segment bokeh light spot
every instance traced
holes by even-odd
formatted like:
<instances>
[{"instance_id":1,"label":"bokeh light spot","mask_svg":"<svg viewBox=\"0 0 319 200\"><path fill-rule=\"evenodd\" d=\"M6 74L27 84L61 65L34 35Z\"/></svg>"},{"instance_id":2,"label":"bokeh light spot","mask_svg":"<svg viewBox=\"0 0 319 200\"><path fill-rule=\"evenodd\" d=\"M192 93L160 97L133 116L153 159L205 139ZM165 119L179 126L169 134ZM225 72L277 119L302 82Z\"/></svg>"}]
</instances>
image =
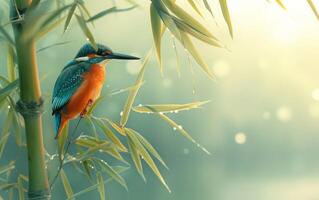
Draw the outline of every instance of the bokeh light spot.
<instances>
[{"instance_id":1,"label":"bokeh light spot","mask_svg":"<svg viewBox=\"0 0 319 200\"><path fill-rule=\"evenodd\" d=\"M236 132L235 138L235 142L238 144L242 144L246 143L246 138L247 140L246 134L242 132L238 132L237 134Z\"/></svg>"}]
</instances>

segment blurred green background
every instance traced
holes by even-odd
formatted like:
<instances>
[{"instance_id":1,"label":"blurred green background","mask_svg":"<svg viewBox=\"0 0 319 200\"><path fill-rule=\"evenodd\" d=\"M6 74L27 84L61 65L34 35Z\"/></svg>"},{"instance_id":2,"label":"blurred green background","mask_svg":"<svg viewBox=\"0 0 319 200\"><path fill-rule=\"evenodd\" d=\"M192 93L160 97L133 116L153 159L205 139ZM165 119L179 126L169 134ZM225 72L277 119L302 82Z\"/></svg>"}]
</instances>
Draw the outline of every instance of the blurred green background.
<instances>
[{"instance_id":1,"label":"blurred green background","mask_svg":"<svg viewBox=\"0 0 319 200\"><path fill-rule=\"evenodd\" d=\"M157 148L170 169L160 168L173 193L168 193L151 171L145 166L146 184L133 168L122 175L127 181L129 190L127 191L114 182L106 185L107 199L120 200L230 200L234 199L251 200L319 200L319 133L319 81L318 77L319 69L319 30L318 23L305 1L287 1L287 11L283 11L278 5L270 4L263 0L257 1L229 1L229 8L234 26L235 37L231 41L217 3L214 0L217 26L213 20L205 22L229 47L230 51L210 47L200 43L196 43L205 59L217 76L217 82L210 81L193 60L189 62L187 53L178 45L181 73L179 78L177 71L176 57L172 47L171 35L166 34L163 41L164 77L160 75L155 57L153 57L146 72L145 82L134 104L183 103L200 100L212 100L203 109L193 110L169 115L193 135L195 139L210 151L212 155L207 155L194 145L179 135L169 126L154 116L133 113L128 125L143 134ZM149 1L141 1L142 7L129 12L112 14L97 21L92 30L97 41L107 45L117 51L143 57L153 44L148 8ZM64 35L61 28L39 42L38 49L57 42L70 41L70 43L43 51L38 54L39 63L42 80L42 90L46 96L50 95L56 78L63 67L86 41L79 28L74 23ZM140 66L139 62L112 61L107 68L107 81L103 93L133 85ZM96 115L107 116L118 122L127 94L120 94L104 101L97 110ZM53 123L50 110L50 98L47 96L44 120L46 148L51 154L55 152L56 142L53 138ZM66 170L70 176L70 180L75 193L87 185L85 176L78 175L70 166ZM90 0L88 6L94 14L112 5L109 1ZM19 155L23 164L18 170L26 170L24 153L19 152L8 145L5 164L12 156ZM59 180L54 195L61 195L60 199L64 199L64 191ZM91 192L77 199L98 199L98 192ZM118 7L127 7L127 3L117 2ZM80 130L85 132L87 125L82 122ZM1 65L5 63L2 54ZM1 73L6 71L2 68Z\"/></svg>"}]
</instances>

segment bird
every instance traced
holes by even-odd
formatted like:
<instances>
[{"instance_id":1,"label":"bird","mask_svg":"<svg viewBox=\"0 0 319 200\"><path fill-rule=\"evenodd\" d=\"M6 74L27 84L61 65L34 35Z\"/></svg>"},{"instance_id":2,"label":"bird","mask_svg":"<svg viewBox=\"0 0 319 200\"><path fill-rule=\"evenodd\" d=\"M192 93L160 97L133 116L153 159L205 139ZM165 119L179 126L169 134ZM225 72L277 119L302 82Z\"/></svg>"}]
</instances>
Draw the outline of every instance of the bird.
<instances>
[{"instance_id":1,"label":"bird","mask_svg":"<svg viewBox=\"0 0 319 200\"><path fill-rule=\"evenodd\" d=\"M138 57L113 52L112 49L105 45L97 44L94 46L89 43L82 46L74 58L74 59L68 62L59 75L55 83L52 96L52 115L54 116L55 138L57 140L63 129L68 123L69 121L78 117L84 117L87 113L90 107L100 95L106 76L106 66L109 61L113 59L130 60L138 60Z\"/></svg>"}]
</instances>

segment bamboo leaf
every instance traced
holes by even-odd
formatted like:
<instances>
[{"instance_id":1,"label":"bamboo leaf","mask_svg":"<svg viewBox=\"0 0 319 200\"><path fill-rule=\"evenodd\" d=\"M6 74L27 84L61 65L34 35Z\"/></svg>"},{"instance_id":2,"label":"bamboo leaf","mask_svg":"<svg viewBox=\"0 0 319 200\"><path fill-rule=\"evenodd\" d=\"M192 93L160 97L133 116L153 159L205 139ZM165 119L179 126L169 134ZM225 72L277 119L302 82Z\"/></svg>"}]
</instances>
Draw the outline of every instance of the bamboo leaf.
<instances>
[{"instance_id":1,"label":"bamboo leaf","mask_svg":"<svg viewBox=\"0 0 319 200\"><path fill-rule=\"evenodd\" d=\"M212 16L214 19L214 15L212 10L207 0L203 0L205 7L209 12Z\"/></svg>"},{"instance_id":2,"label":"bamboo leaf","mask_svg":"<svg viewBox=\"0 0 319 200\"><path fill-rule=\"evenodd\" d=\"M184 104L160 104L146 105L142 105L134 107L133 109L135 112L144 113L160 113L177 112L182 111L199 108L203 105L209 102L210 101L201 101L203 102L198 101L197 102L193 102Z\"/></svg>"},{"instance_id":3,"label":"bamboo leaf","mask_svg":"<svg viewBox=\"0 0 319 200\"><path fill-rule=\"evenodd\" d=\"M230 34L233 39L233 30L230 16L227 3L227 0L219 0L221 9L225 20L227 24L229 31Z\"/></svg>"},{"instance_id":4,"label":"bamboo leaf","mask_svg":"<svg viewBox=\"0 0 319 200\"><path fill-rule=\"evenodd\" d=\"M184 10L172 0L164 0L162 1L166 3L165 4L178 18L182 20L186 23L198 30L205 35L209 37L213 36L212 35L209 30L194 18Z\"/></svg>"},{"instance_id":5,"label":"bamboo leaf","mask_svg":"<svg viewBox=\"0 0 319 200\"><path fill-rule=\"evenodd\" d=\"M65 41L67 42L60 42L52 44L49 45L41 48L37 50L37 53L44 51L53 47L60 46L70 43L70 41Z\"/></svg>"},{"instance_id":6,"label":"bamboo leaf","mask_svg":"<svg viewBox=\"0 0 319 200\"><path fill-rule=\"evenodd\" d=\"M68 134L69 125L67 124L62 131L60 136L59 136L57 141L58 143L58 152L60 160L60 162L63 158L64 154L64 150L65 144L67 140Z\"/></svg>"},{"instance_id":7,"label":"bamboo leaf","mask_svg":"<svg viewBox=\"0 0 319 200\"><path fill-rule=\"evenodd\" d=\"M202 14L198 8L195 1L193 0L188 0L188 2L197 13L201 16L202 16Z\"/></svg>"},{"instance_id":8,"label":"bamboo leaf","mask_svg":"<svg viewBox=\"0 0 319 200\"><path fill-rule=\"evenodd\" d=\"M286 8L282 1L280 0L275 0L278 5L283 9L286 10Z\"/></svg>"},{"instance_id":9,"label":"bamboo leaf","mask_svg":"<svg viewBox=\"0 0 319 200\"><path fill-rule=\"evenodd\" d=\"M10 82L14 81L16 79L15 72L15 53L13 47L11 45L7 45L7 50L8 48L7 53L8 51L7 56L7 66L8 78Z\"/></svg>"},{"instance_id":10,"label":"bamboo leaf","mask_svg":"<svg viewBox=\"0 0 319 200\"><path fill-rule=\"evenodd\" d=\"M12 188L16 188L17 187L17 183L3 183L1 184L0 185L0 189L1 191L8 190Z\"/></svg>"},{"instance_id":11,"label":"bamboo leaf","mask_svg":"<svg viewBox=\"0 0 319 200\"><path fill-rule=\"evenodd\" d=\"M68 198L72 197L73 195L73 191L69 181L63 169L61 169L60 174L61 180L64 187L65 192ZM73 197L72 199L74 199Z\"/></svg>"},{"instance_id":12,"label":"bamboo leaf","mask_svg":"<svg viewBox=\"0 0 319 200\"><path fill-rule=\"evenodd\" d=\"M87 25L84 18L81 16L75 15L77 19L79 25L83 32L86 36L94 48L97 49L97 46L94 38L91 32L87 26Z\"/></svg>"},{"instance_id":13,"label":"bamboo leaf","mask_svg":"<svg viewBox=\"0 0 319 200\"><path fill-rule=\"evenodd\" d=\"M127 140L128 144L131 157L138 172L145 182L145 180L146 180L144 175L143 170L141 159L139 154L137 150L137 148L134 143L130 137L127 137Z\"/></svg>"},{"instance_id":14,"label":"bamboo leaf","mask_svg":"<svg viewBox=\"0 0 319 200\"><path fill-rule=\"evenodd\" d=\"M7 165L2 167L0 167L0 174L2 174L12 170L15 168L15 163L16 162L12 161Z\"/></svg>"},{"instance_id":15,"label":"bamboo leaf","mask_svg":"<svg viewBox=\"0 0 319 200\"><path fill-rule=\"evenodd\" d=\"M174 130L176 130L183 136L189 140L193 143L197 145L197 147L198 147L202 150L209 155L210 155L210 152L196 141L188 132L186 132L182 126L177 124L177 123L165 115L165 114L162 113L157 115L169 124L169 125L173 127Z\"/></svg>"},{"instance_id":16,"label":"bamboo leaf","mask_svg":"<svg viewBox=\"0 0 319 200\"><path fill-rule=\"evenodd\" d=\"M0 101L1 101L13 92L14 90L18 88L19 84L19 80L18 79L14 81L9 84L5 87L1 89L0 90Z\"/></svg>"},{"instance_id":17,"label":"bamboo leaf","mask_svg":"<svg viewBox=\"0 0 319 200\"><path fill-rule=\"evenodd\" d=\"M313 12L319 21L319 14L318 10L317 10L315 5L312 0L307 0L307 1Z\"/></svg>"},{"instance_id":18,"label":"bamboo leaf","mask_svg":"<svg viewBox=\"0 0 319 200\"><path fill-rule=\"evenodd\" d=\"M56 28L64 21L66 17L63 17L59 19L49 25L48 25L44 27L39 31L35 34L35 38L38 39L42 38L43 37Z\"/></svg>"},{"instance_id":19,"label":"bamboo leaf","mask_svg":"<svg viewBox=\"0 0 319 200\"><path fill-rule=\"evenodd\" d=\"M91 186L90 186L79 192L74 194L74 195L68 198L67 200L71 200L71 199L82 195L87 193L88 192L95 190L99 185L100 184L96 184ZM121 173L129 169L130 168L120 167L118 168L114 167L115 170L116 168L117 173ZM104 180L104 183L107 183L113 180L112 178L107 178L109 179Z\"/></svg>"},{"instance_id":20,"label":"bamboo leaf","mask_svg":"<svg viewBox=\"0 0 319 200\"><path fill-rule=\"evenodd\" d=\"M22 180L19 176L18 178L17 186L18 192L19 200L24 200L25 198L24 194L24 190Z\"/></svg>"},{"instance_id":21,"label":"bamboo leaf","mask_svg":"<svg viewBox=\"0 0 319 200\"><path fill-rule=\"evenodd\" d=\"M107 15L108 14L115 12L123 12L131 10L137 7L135 6L137 5L134 5L128 8L121 9L117 9L115 6L107 9L103 11L102 11L97 14L93 16L89 19L88 18L87 22L91 22L96 20Z\"/></svg>"},{"instance_id":22,"label":"bamboo leaf","mask_svg":"<svg viewBox=\"0 0 319 200\"><path fill-rule=\"evenodd\" d=\"M166 14L167 13L160 11L162 10L157 9L158 13L160 16L162 20L165 25L175 37L179 40L181 40L180 32L174 21L170 15Z\"/></svg>"},{"instance_id":23,"label":"bamboo leaf","mask_svg":"<svg viewBox=\"0 0 319 200\"><path fill-rule=\"evenodd\" d=\"M125 181L120 174L113 169L108 163L103 160L96 158L93 159L100 165L100 166L103 171L107 173L110 177L111 178L117 182L121 185L127 190L128 190L127 186Z\"/></svg>"},{"instance_id":24,"label":"bamboo leaf","mask_svg":"<svg viewBox=\"0 0 319 200\"><path fill-rule=\"evenodd\" d=\"M162 31L163 25L161 19L156 10L156 9L152 3L150 7L150 11L152 30L154 43L155 45L156 51L161 73L163 72L161 57L161 45Z\"/></svg>"},{"instance_id":25,"label":"bamboo leaf","mask_svg":"<svg viewBox=\"0 0 319 200\"><path fill-rule=\"evenodd\" d=\"M100 197L100 200L105 200L105 189L103 177L101 173L99 172L98 171L96 176L97 176L98 189Z\"/></svg>"},{"instance_id":26,"label":"bamboo leaf","mask_svg":"<svg viewBox=\"0 0 319 200\"><path fill-rule=\"evenodd\" d=\"M71 21L72 17L73 16L75 11L77 7L77 2L74 2L69 10L65 23L64 28L64 32L67 30Z\"/></svg>"},{"instance_id":27,"label":"bamboo leaf","mask_svg":"<svg viewBox=\"0 0 319 200\"><path fill-rule=\"evenodd\" d=\"M182 21L177 19L174 19L174 20L176 24L179 29L190 34L196 38L206 43L216 47L222 47L222 46L218 40L218 39L214 37L215 38L208 37L205 35L199 32L195 29L194 29Z\"/></svg>"},{"instance_id":28,"label":"bamboo leaf","mask_svg":"<svg viewBox=\"0 0 319 200\"><path fill-rule=\"evenodd\" d=\"M122 151L125 152L127 152L127 149L126 148L121 142L115 135L110 128L106 125L105 125L101 119L98 119L92 118L95 122L103 131L103 132L106 136L107 137Z\"/></svg>"},{"instance_id":29,"label":"bamboo leaf","mask_svg":"<svg viewBox=\"0 0 319 200\"><path fill-rule=\"evenodd\" d=\"M92 166L92 161L91 159L87 159L83 161L82 164L84 169L87 176L91 181L92 178L92 174L91 170L93 165ZM75 163L77 162L72 162Z\"/></svg>"},{"instance_id":30,"label":"bamboo leaf","mask_svg":"<svg viewBox=\"0 0 319 200\"><path fill-rule=\"evenodd\" d=\"M148 151L162 163L162 165L168 169L167 165L166 164L161 157L155 148L140 134L134 130L131 130L136 136L142 144L146 147Z\"/></svg>"},{"instance_id":31,"label":"bamboo leaf","mask_svg":"<svg viewBox=\"0 0 319 200\"><path fill-rule=\"evenodd\" d=\"M114 122L109 119L105 118L104 120L108 122L111 126L113 128L119 133L124 136L126 135L124 129L118 125L118 124Z\"/></svg>"},{"instance_id":32,"label":"bamboo leaf","mask_svg":"<svg viewBox=\"0 0 319 200\"><path fill-rule=\"evenodd\" d=\"M5 148L5 146L8 140L9 134L10 136L10 130L9 132L13 119L13 112L11 111L9 111L4 123L2 130L2 132L0 140L0 157L2 157L3 152Z\"/></svg>"},{"instance_id":33,"label":"bamboo leaf","mask_svg":"<svg viewBox=\"0 0 319 200\"><path fill-rule=\"evenodd\" d=\"M212 71L207 65L200 55L189 37L185 32L181 31L182 41L184 45L184 46L193 57L196 61L201 67L203 71L207 74L209 78L214 79L214 75Z\"/></svg>"},{"instance_id":34,"label":"bamboo leaf","mask_svg":"<svg viewBox=\"0 0 319 200\"><path fill-rule=\"evenodd\" d=\"M123 115L121 116L120 125L121 127L125 126L128 120L129 115L133 104L135 100L137 94L140 88L140 86L143 81L145 70L150 57L151 51L150 51L143 61L142 66L136 80L135 85L137 86L135 89L131 90L125 104L123 111Z\"/></svg>"},{"instance_id":35,"label":"bamboo leaf","mask_svg":"<svg viewBox=\"0 0 319 200\"><path fill-rule=\"evenodd\" d=\"M165 186L168 191L171 192L171 191L165 181L157 167L153 160L147 151L143 146L135 135L132 129L126 128L125 128L127 135L135 146L138 152L149 166L155 174L159 179L161 183Z\"/></svg>"}]
</instances>

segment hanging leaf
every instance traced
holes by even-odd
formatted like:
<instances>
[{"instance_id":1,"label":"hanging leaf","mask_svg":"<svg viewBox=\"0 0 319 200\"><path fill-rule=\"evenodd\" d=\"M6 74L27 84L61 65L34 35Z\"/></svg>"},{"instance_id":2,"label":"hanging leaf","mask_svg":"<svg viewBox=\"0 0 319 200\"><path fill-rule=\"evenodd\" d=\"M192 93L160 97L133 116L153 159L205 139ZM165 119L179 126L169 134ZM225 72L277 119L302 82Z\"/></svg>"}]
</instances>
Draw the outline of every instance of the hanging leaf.
<instances>
[{"instance_id":1,"label":"hanging leaf","mask_svg":"<svg viewBox=\"0 0 319 200\"><path fill-rule=\"evenodd\" d=\"M65 192L68 198L72 197L73 195L73 191L69 181L63 169L61 169L60 174L61 180L64 187ZM72 199L74 199L73 197Z\"/></svg>"},{"instance_id":2,"label":"hanging leaf","mask_svg":"<svg viewBox=\"0 0 319 200\"><path fill-rule=\"evenodd\" d=\"M127 140L128 144L131 157L138 172L143 179L145 181L146 181L143 171L143 169L140 156L137 150L137 148L130 137L127 137Z\"/></svg>"},{"instance_id":3,"label":"hanging leaf","mask_svg":"<svg viewBox=\"0 0 319 200\"><path fill-rule=\"evenodd\" d=\"M278 5L283 9L286 10L286 8L284 4L283 4L281 0L275 0Z\"/></svg>"},{"instance_id":4,"label":"hanging leaf","mask_svg":"<svg viewBox=\"0 0 319 200\"><path fill-rule=\"evenodd\" d=\"M69 200L70 200L76 197L80 196L96 189L99 185L100 184L97 184L90 186L81 191L76 193L72 196L66 199ZM114 169L118 172L116 173L121 173L129 169L130 168L124 167L120 166L122 167L114 167ZM113 180L112 178L107 178L109 179L104 180L104 184L109 182Z\"/></svg>"},{"instance_id":5,"label":"hanging leaf","mask_svg":"<svg viewBox=\"0 0 319 200\"><path fill-rule=\"evenodd\" d=\"M162 163L162 165L168 169L167 165L165 163L155 148L140 134L134 130L131 129L131 130L142 144L146 147L148 151Z\"/></svg>"},{"instance_id":6,"label":"hanging leaf","mask_svg":"<svg viewBox=\"0 0 319 200\"><path fill-rule=\"evenodd\" d=\"M18 88L19 84L19 80L18 79L14 81L9 84L5 87L1 89L0 90L0 102L13 92L14 90Z\"/></svg>"},{"instance_id":7,"label":"hanging leaf","mask_svg":"<svg viewBox=\"0 0 319 200\"><path fill-rule=\"evenodd\" d=\"M58 152L60 161L64 160L63 159L64 153L64 148L67 140L68 134L69 124L67 124L64 128L60 134L60 135L57 140L58 146Z\"/></svg>"},{"instance_id":8,"label":"hanging leaf","mask_svg":"<svg viewBox=\"0 0 319 200\"><path fill-rule=\"evenodd\" d=\"M128 138L130 138L131 141L134 145L137 151L142 157L152 170L169 192L171 192L170 188L169 188L161 174L153 160L147 151L132 131L132 129L126 128L125 128Z\"/></svg>"},{"instance_id":9,"label":"hanging leaf","mask_svg":"<svg viewBox=\"0 0 319 200\"><path fill-rule=\"evenodd\" d=\"M209 78L214 79L214 75L211 69L210 69L202 58L200 54L199 54L194 45L189 37L185 32L181 31L180 34L181 32L182 39L184 46L193 57L196 61L201 67L203 71L207 74Z\"/></svg>"},{"instance_id":10,"label":"hanging leaf","mask_svg":"<svg viewBox=\"0 0 319 200\"><path fill-rule=\"evenodd\" d=\"M103 160L96 158L93 159L100 165L100 166L103 171L107 173L110 177L111 178L117 182L121 185L127 190L128 190L127 186L125 181L120 174L113 169L108 163Z\"/></svg>"},{"instance_id":11,"label":"hanging leaf","mask_svg":"<svg viewBox=\"0 0 319 200\"><path fill-rule=\"evenodd\" d=\"M13 47L11 45L7 45L7 66L8 80L11 82L15 80L16 79L15 72L15 53Z\"/></svg>"},{"instance_id":12,"label":"hanging leaf","mask_svg":"<svg viewBox=\"0 0 319 200\"><path fill-rule=\"evenodd\" d=\"M65 41L67 42L60 42L52 44L49 45L41 48L37 50L37 53L44 51L53 47L60 46L70 43L70 41Z\"/></svg>"},{"instance_id":13,"label":"hanging leaf","mask_svg":"<svg viewBox=\"0 0 319 200\"><path fill-rule=\"evenodd\" d=\"M12 124L13 118L13 112L11 111L9 111L7 116L4 122L4 124L2 128L2 131L0 141L0 159L2 156L3 152L5 148L5 146L8 140L8 138L10 134L10 128Z\"/></svg>"},{"instance_id":14,"label":"hanging leaf","mask_svg":"<svg viewBox=\"0 0 319 200\"><path fill-rule=\"evenodd\" d=\"M182 20L186 23L193 27L205 35L209 37L213 36L212 35L209 30L194 18L184 10L177 4L172 0L164 0L162 1L166 3L165 4L178 18Z\"/></svg>"},{"instance_id":15,"label":"hanging leaf","mask_svg":"<svg viewBox=\"0 0 319 200\"><path fill-rule=\"evenodd\" d=\"M209 12L212 16L214 18L215 18L212 10L207 0L203 0L205 7Z\"/></svg>"},{"instance_id":16,"label":"hanging leaf","mask_svg":"<svg viewBox=\"0 0 319 200\"><path fill-rule=\"evenodd\" d=\"M145 105L137 106L132 109L136 112L143 113L162 113L175 112L188 110L192 109L201 108L201 106L209 102L210 101L204 101L200 102L195 102L184 104L163 104Z\"/></svg>"},{"instance_id":17,"label":"hanging leaf","mask_svg":"<svg viewBox=\"0 0 319 200\"><path fill-rule=\"evenodd\" d=\"M88 19L87 22L91 22L96 20L107 15L108 14L115 12L123 12L131 10L137 7L135 5L128 8L122 9L117 9L115 6L107 9L103 11L102 11Z\"/></svg>"},{"instance_id":18,"label":"hanging leaf","mask_svg":"<svg viewBox=\"0 0 319 200\"><path fill-rule=\"evenodd\" d=\"M94 38L91 32L87 26L85 19L81 16L77 15L75 15L80 26L80 27L85 35L87 37L91 44L94 48L95 49L97 49L97 46Z\"/></svg>"},{"instance_id":19,"label":"hanging leaf","mask_svg":"<svg viewBox=\"0 0 319 200\"><path fill-rule=\"evenodd\" d=\"M102 119L106 121L111 125L111 127L117 131L119 133L124 136L126 135L124 129L118 125L118 124L114 122L109 119L105 118Z\"/></svg>"},{"instance_id":20,"label":"hanging leaf","mask_svg":"<svg viewBox=\"0 0 319 200\"><path fill-rule=\"evenodd\" d=\"M198 8L195 1L193 0L188 0L188 2L192 7L199 15L203 17L202 13L201 12Z\"/></svg>"},{"instance_id":21,"label":"hanging leaf","mask_svg":"<svg viewBox=\"0 0 319 200\"><path fill-rule=\"evenodd\" d=\"M171 119L164 114L162 113L157 115L159 116L159 117L165 121L171 126L172 126L174 130L176 130L193 143L197 145L197 147L198 147L206 153L210 155L210 152L207 151L206 148L205 148L201 145L195 140L193 139L189 133L185 131L183 127L180 125L179 125Z\"/></svg>"},{"instance_id":22,"label":"hanging leaf","mask_svg":"<svg viewBox=\"0 0 319 200\"><path fill-rule=\"evenodd\" d=\"M230 16L227 3L227 0L219 0L221 8L223 15L228 27L229 31L230 34L233 39L233 30Z\"/></svg>"},{"instance_id":23,"label":"hanging leaf","mask_svg":"<svg viewBox=\"0 0 319 200\"><path fill-rule=\"evenodd\" d=\"M16 162L12 161L7 165L2 167L0 167L0 174L7 173L9 171L13 170L15 167L15 163Z\"/></svg>"},{"instance_id":24,"label":"hanging leaf","mask_svg":"<svg viewBox=\"0 0 319 200\"><path fill-rule=\"evenodd\" d=\"M161 19L156 10L156 9L152 3L150 7L150 11L152 30L154 43L155 45L156 51L161 73L163 73L162 63L161 58L161 47L162 31L163 25Z\"/></svg>"},{"instance_id":25,"label":"hanging leaf","mask_svg":"<svg viewBox=\"0 0 319 200\"><path fill-rule=\"evenodd\" d=\"M307 0L307 1L313 12L319 21L319 12L317 10L315 5L312 0Z\"/></svg>"},{"instance_id":26,"label":"hanging leaf","mask_svg":"<svg viewBox=\"0 0 319 200\"><path fill-rule=\"evenodd\" d=\"M19 200L24 200L25 199L24 192L25 194L24 190L22 180L20 176L18 178L17 184L18 194Z\"/></svg>"},{"instance_id":27,"label":"hanging leaf","mask_svg":"<svg viewBox=\"0 0 319 200\"><path fill-rule=\"evenodd\" d=\"M42 28L40 31L36 32L34 37L38 40L39 39L43 37L52 31L56 28L61 24L63 23L66 17L67 16L63 17L62 17L54 22Z\"/></svg>"},{"instance_id":28,"label":"hanging leaf","mask_svg":"<svg viewBox=\"0 0 319 200\"><path fill-rule=\"evenodd\" d=\"M127 149L126 148L121 142L115 135L110 128L106 125L105 125L101 119L92 118L97 125L103 130L103 132L106 136L107 137L122 151L125 152L127 152Z\"/></svg>"},{"instance_id":29,"label":"hanging leaf","mask_svg":"<svg viewBox=\"0 0 319 200\"><path fill-rule=\"evenodd\" d=\"M98 189L100 197L100 200L105 200L105 189L103 177L101 173L99 172L98 171L96 175L97 177Z\"/></svg>"},{"instance_id":30,"label":"hanging leaf","mask_svg":"<svg viewBox=\"0 0 319 200\"><path fill-rule=\"evenodd\" d=\"M75 1L72 5L70 9L69 10L65 23L64 28L64 32L67 30L71 21L72 17L73 16L75 11L77 7L77 2Z\"/></svg>"},{"instance_id":31,"label":"hanging leaf","mask_svg":"<svg viewBox=\"0 0 319 200\"><path fill-rule=\"evenodd\" d=\"M129 115L133 104L135 100L137 94L140 88L140 87L137 86L140 85L143 81L145 70L150 57L151 51L150 51L143 61L142 66L136 80L135 84L137 87L135 89L131 90L125 104L121 118L120 122L120 126L125 126L128 120Z\"/></svg>"}]
</instances>

